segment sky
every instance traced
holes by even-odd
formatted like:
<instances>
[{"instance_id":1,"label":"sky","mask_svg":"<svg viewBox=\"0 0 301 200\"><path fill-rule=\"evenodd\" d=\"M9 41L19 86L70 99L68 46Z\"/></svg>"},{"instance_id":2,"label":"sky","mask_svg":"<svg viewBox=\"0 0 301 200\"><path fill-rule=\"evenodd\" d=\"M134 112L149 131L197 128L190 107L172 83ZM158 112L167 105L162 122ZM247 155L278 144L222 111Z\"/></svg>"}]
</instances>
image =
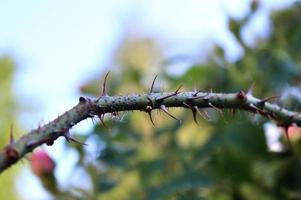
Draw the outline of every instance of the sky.
<instances>
[{"instance_id":1,"label":"sky","mask_svg":"<svg viewBox=\"0 0 301 200\"><path fill-rule=\"evenodd\" d=\"M28 1L6 0L0 0L0 55L10 55L16 60L17 68L15 79L15 92L23 107L22 114L20 120L26 131L35 128L38 124L47 122L77 103L79 95L78 89L80 85L88 79L97 76L101 79L101 72L108 72L112 63L112 55L129 29L134 30L138 34L159 38L167 56L171 56L184 53L194 58L206 52L205 46L215 43L221 45L227 52L226 56L229 61L233 61L243 55L242 50L227 29L227 15L240 19L250 11L249 4L250 0L166 0L113 0L109 1L99 0L82 1L78 0L32 0ZM262 5L259 11L255 14L254 19L243 33L245 39L251 46L255 37L267 37L270 27L268 17L270 10L281 8L291 4L293 0L262 0ZM67 157L62 158L59 147L51 152L55 159L70 159L70 164L76 157L71 151ZM90 126L90 122L82 122L78 129L86 130ZM68 167L62 165L61 177ZM31 175L27 170L24 181ZM35 194L27 193L29 199Z\"/></svg>"}]
</instances>

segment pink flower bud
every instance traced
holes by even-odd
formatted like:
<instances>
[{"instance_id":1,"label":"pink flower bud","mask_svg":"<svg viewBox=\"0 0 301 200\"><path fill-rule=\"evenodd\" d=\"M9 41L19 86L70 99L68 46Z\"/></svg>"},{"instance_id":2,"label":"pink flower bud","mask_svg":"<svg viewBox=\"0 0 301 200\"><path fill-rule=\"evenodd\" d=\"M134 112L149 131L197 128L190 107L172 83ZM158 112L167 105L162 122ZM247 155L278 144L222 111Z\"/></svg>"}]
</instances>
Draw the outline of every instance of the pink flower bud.
<instances>
[{"instance_id":1,"label":"pink flower bud","mask_svg":"<svg viewBox=\"0 0 301 200\"><path fill-rule=\"evenodd\" d=\"M41 150L38 150L33 153L31 157L31 167L33 172L38 176L42 176L49 175L53 173L55 167L55 163L54 162L45 151Z\"/></svg>"}]
</instances>

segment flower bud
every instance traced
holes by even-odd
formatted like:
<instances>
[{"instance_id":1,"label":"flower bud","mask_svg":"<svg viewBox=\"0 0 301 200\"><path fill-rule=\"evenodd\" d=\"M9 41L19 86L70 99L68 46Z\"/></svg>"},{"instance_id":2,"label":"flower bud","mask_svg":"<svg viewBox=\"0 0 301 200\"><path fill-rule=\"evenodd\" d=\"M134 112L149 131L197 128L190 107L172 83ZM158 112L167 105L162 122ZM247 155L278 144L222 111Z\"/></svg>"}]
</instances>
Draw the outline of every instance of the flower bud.
<instances>
[{"instance_id":1,"label":"flower bud","mask_svg":"<svg viewBox=\"0 0 301 200\"><path fill-rule=\"evenodd\" d=\"M31 159L31 168L34 174L35 174L40 177L42 176L46 176L52 174L53 174L54 168L55 168L55 164L54 162L45 151L41 150L40 150L33 152Z\"/></svg>"}]
</instances>

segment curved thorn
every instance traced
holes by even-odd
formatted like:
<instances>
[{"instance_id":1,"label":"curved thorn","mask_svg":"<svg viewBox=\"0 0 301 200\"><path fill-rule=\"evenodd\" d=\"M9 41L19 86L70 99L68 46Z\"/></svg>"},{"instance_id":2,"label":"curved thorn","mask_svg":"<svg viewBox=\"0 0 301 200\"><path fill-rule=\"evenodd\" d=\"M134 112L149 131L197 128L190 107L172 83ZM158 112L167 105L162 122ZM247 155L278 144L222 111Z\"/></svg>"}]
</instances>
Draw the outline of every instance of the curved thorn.
<instances>
[{"instance_id":1,"label":"curved thorn","mask_svg":"<svg viewBox=\"0 0 301 200\"><path fill-rule=\"evenodd\" d=\"M88 144L79 141L71 136L69 132L68 131L65 135L64 133L64 136L68 143L74 142L75 143L82 145L86 145Z\"/></svg>"},{"instance_id":2,"label":"curved thorn","mask_svg":"<svg viewBox=\"0 0 301 200\"><path fill-rule=\"evenodd\" d=\"M154 78L152 82L151 87L149 93L150 95L153 91L154 84L158 76L158 73Z\"/></svg>"},{"instance_id":3,"label":"curved thorn","mask_svg":"<svg viewBox=\"0 0 301 200\"><path fill-rule=\"evenodd\" d=\"M150 120L154 127L155 127L155 124L152 117L151 112L151 111L146 112L148 113Z\"/></svg>"},{"instance_id":4,"label":"curved thorn","mask_svg":"<svg viewBox=\"0 0 301 200\"><path fill-rule=\"evenodd\" d=\"M197 109L195 109L188 104L184 102L183 101L183 105L184 105L191 109L193 115L193 119L198 126L198 123L196 113L197 113L196 110Z\"/></svg>"},{"instance_id":5,"label":"curved thorn","mask_svg":"<svg viewBox=\"0 0 301 200\"><path fill-rule=\"evenodd\" d=\"M180 122L181 124L181 120L176 118L176 117L171 114L163 104L162 106L161 104L160 109L166 113L168 115L174 119Z\"/></svg>"},{"instance_id":6,"label":"curved thorn","mask_svg":"<svg viewBox=\"0 0 301 200\"><path fill-rule=\"evenodd\" d=\"M197 106L192 107L197 111L198 114L206 120L210 120L209 115L208 116L207 112L204 111L203 113Z\"/></svg>"},{"instance_id":7,"label":"curved thorn","mask_svg":"<svg viewBox=\"0 0 301 200\"><path fill-rule=\"evenodd\" d=\"M100 95L97 99L96 102L98 102L99 101L101 97L106 96L108 96L106 89L106 85L108 74L109 76L110 71L106 73L103 84L102 91Z\"/></svg>"},{"instance_id":8,"label":"curved thorn","mask_svg":"<svg viewBox=\"0 0 301 200\"><path fill-rule=\"evenodd\" d=\"M110 72L111 71L107 72L104 79L102 92L101 96L107 96L106 86L107 78Z\"/></svg>"}]
</instances>

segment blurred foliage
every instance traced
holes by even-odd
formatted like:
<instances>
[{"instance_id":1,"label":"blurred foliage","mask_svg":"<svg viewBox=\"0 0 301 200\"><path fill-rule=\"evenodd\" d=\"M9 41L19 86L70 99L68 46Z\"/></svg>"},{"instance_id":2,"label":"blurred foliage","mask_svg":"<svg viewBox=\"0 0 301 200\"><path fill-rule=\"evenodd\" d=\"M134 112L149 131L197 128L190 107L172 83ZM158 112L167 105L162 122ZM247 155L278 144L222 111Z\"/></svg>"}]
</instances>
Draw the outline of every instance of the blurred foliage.
<instances>
[{"instance_id":1,"label":"blurred foliage","mask_svg":"<svg viewBox=\"0 0 301 200\"><path fill-rule=\"evenodd\" d=\"M90 134L82 137L91 145L96 147L92 153L85 150L85 146L74 145L69 147L78 151L80 158L76 164L86 171L92 183L91 191L78 192L79 198L86 199L112 199L116 200L141 199L215 199L221 200L240 199L250 200L257 199L267 200L278 199L301 199L301 177L300 140L294 140L292 145L293 150L288 146L287 141L282 140L286 147L280 152L268 152L263 127L265 119L244 113L237 113L234 118L231 112L225 111L224 117L220 117L218 112L208 109L210 120L199 119L199 127L194 123L190 111L182 109L173 109L174 114L184 121L180 125L162 113L154 113L156 127L153 127L146 114L139 112L121 113L117 116L106 116L107 127L96 124ZM290 86L297 86L301 84L300 52L301 44L301 5L297 3L292 7L283 11L273 13L271 17L273 29L268 39L259 38L253 48L249 47L242 38L241 31L252 18L253 14L259 9L260 3L254 4L255 0L252 5L252 12L240 21L229 19L229 28L244 50L244 56L232 64L225 59L223 49L217 46L206 63L197 63L192 66L180 77L167 73L165 66L160 67L159 63L164 61L159 46L154 40L147 38L126 39L116 54L116 62L119 68L111 72L108 84L110 95L125 94L133 92L148 92L153 74L160 73L160 79L156 85L156 91L171 90L183 83L186 90L190 90L195 87L205 91L230 92L241 90L247 90L254 83L254 92L256 96L264 97L281 94ZM81 87L82 92L98 96L98 81L92 81ZM280 102L290 108L295 109L300 102L296 102L286 99ZM98 158L91 161L91 155ZM157 65L154 71L152 64Z\"/></svg>"},{"instance_id":2,"label":"blurred foliage","mask_svg":"<svg viewBox=\"0 0 301 200\"><path fill-rule=\"evenodd\" d=\"M14 98L12 86L14 72L15 70L15 64L12 59L8 56L2 56L0 59L0 108L1 112L0 119L0 146L2 147L8 144L9 140L9 136L10 128L13 122L16 122L17 110L16 104ZM15 191L15 184L14 179L18 174L19 166L15 166L6 172L8 173L1 174L0 181L0 199L7 199L9 196L9 199L17 199L17 195ZM13 127L16 128L16 123Z\"/></svg>"}]
</instances>

